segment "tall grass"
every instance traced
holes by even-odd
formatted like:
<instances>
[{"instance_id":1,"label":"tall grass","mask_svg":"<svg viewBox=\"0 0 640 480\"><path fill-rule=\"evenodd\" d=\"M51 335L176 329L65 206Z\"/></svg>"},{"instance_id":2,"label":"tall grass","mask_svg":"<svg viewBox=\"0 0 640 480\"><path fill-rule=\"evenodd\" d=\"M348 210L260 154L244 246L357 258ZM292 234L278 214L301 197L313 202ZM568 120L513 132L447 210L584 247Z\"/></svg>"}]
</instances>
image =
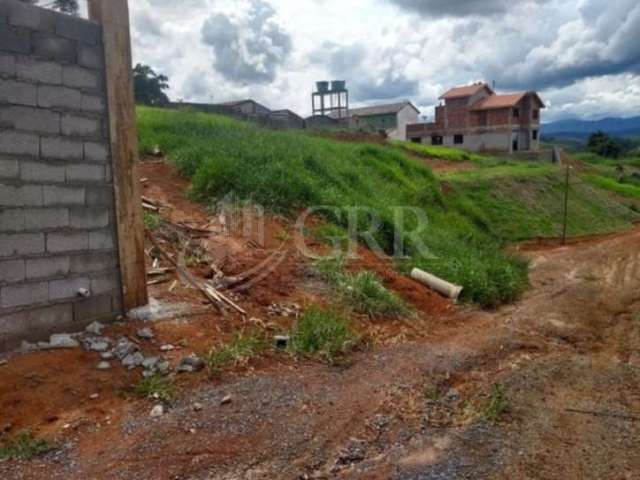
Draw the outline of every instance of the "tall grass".
<instances>
[{"instance_id":1,"label":"tall grass","mask_svg":"<svg viewBox=\"0 0 640 480\"><path fill-rule=\"evenodd\" d=\"M337 355L345 353L353 347L357 340L356 336L351 330L349 321L332 310L324 310L314 307L306 311L292 331L291 338L291 347L294 352L308 354L320 354L327 362L332 363Z\"/></svg>"},{"instance_id":2,"label":"tall grass","mask_svg":"<svg viewBox=\"0 0 640 480\"><path fill-rule=\"evenodd\" d=\"M459 149L442 146L435 146L403 141L393 141L392 144L396 146L425 157L433 158L457 162L467 161L482 162L489 160L489 158L482 155L472 153Z\"/></svg>"},{"instance_id":3,"label":"tall grass","mask_svg":"<svg viewBox=\"0 0 640 480\"><path fill-rule=\"evenodd\" d=\"M213 202L231 192L278 212L290 213L302 208L317 205L327 205L343 208L362 205L374 210L381 218L381 227L375 237L385 251L391 253L394 247L394 206L410 206L420 208L429 217L429 225L412 236L407 234L402 239L410 259L406 262L428 270L435 274L464 286L464 298L490 307L514 299L527 284L527 267L523 262L502 253L502 240L481 226L441 194L439 183L428 168L394 148L338 142L310 136L302 132L274 132L222 117L192 112L138 108L140 148L143 153L151 153L156 145L177 165L181 172L192 179L192 195L202 202ZM347 216L325 213L326 220L341 227L347 227ZM406 231L412 231L417 224L414 218L405 221ZM366 229L367 219L360 218L361 226ZM428 256L420 249L422 244L428 248Z\"/></svg>"}]
</instances>

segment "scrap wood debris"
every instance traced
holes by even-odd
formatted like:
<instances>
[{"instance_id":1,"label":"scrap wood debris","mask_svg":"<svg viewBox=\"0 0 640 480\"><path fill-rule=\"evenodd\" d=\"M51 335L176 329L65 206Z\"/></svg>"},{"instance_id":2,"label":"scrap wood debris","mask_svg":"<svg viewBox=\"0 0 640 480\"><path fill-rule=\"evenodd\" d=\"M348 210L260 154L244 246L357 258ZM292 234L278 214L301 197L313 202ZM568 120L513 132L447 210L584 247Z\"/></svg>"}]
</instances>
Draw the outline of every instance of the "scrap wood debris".
<instances>
[{"instance_id":1,"label":"scrap wood debris","mask_svg":"<svg viewBox=\"0 0 640 480\"><path fill-rule=\"evenodd\" d=\"M146 230L146 234L149 239L161 256L171 263L181 278L193 287L202 292L204 296L222 312L222 307L228 306L244 316L248 313L232 300L207 283L198 281L187 269L184 260L184 249L180 254L177 261L161 247L158 241L150 231Z\"/></svg>"}]
</instances>

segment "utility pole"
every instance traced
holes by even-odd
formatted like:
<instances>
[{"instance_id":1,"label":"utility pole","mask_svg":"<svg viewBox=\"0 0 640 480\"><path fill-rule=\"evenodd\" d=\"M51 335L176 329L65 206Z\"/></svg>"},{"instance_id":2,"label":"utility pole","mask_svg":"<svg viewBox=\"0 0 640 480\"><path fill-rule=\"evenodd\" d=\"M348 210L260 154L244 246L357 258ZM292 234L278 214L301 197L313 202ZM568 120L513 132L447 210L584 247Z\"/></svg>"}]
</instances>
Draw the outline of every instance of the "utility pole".
<instances>
[{"instance_id":1,"label":"utility pole","mask_svg":"<svg viewBox=\"0 0 640 480\"><path fill-rule=\"evenodd\" d=\"M564 214L563 223L562 244L566 245L567 238L568 220L569 193L571 168L568 164L566 167L565 194L564 199Z\"/></svg>"}]
</instances>

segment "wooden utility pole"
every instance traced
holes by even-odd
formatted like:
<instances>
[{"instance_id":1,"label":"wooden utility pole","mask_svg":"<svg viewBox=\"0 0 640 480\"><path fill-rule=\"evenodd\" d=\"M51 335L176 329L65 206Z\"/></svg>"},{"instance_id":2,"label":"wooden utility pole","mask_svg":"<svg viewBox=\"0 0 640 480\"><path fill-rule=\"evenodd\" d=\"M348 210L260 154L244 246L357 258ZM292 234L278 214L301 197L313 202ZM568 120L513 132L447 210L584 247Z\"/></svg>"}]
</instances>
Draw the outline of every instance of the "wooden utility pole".
<instances>
[{"instance_id":1,"label":"wooden utility pole","mask_svg":"<svg viewBox=\"0 0 640 480\"><path fill-rule=\"evenodd\" d=\"M570 177L571 168L568 164L566 167L565 191L564 200L563 228L562 240L562 244L566 245L568 229L568 213L569 199Z\"/></svg>"},{"instance_id":2,"label":"wooden utility pole","mask_svg":"<svg viewBox=\"0 0 640 480\"><path fill-rule=\"evenodd\" d=\"M113 178L115 194L116 220L118 235L119 256L123 290L123 306L126 311L148 303L145 262L143 217L140 186L137 169L138 157L138 146L133 79L128 0L88 0L90 19L102 25L108 112Z\"/></svg>"}]
</instances>

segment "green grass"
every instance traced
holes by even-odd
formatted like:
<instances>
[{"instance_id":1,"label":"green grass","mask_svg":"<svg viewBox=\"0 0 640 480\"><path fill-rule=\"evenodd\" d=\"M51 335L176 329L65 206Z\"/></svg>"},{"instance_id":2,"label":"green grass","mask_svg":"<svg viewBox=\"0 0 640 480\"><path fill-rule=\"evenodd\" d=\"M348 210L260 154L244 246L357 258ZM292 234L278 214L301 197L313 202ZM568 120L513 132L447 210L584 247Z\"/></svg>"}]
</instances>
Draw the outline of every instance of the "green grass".
<instances>
[{"instance_id":1,"label":"green grass","mask_svg":"<svg viewBox=\"0 0 640 480\"><path fill-rule=\"evenodd\" d=\"M230 343L221 346L210 350L204 357L210 371L217 372L223 368L244 363L256 356L266 348L266 343L261 335L256 332L252 331L247 333L243 332L238 332Z\"/></svg>"},{"instance_id":2,"label":"green grass","mask_svg":"<svg viewBox=\"0 0 640 480\"><path fill-rule=\"evenodd\" d=\"M608 158L600 156L594 153L586 152L579 153L574 153L573 156L576 159L590 164L597 165L616 166L620 165L640 168L640 155L631 155L617 159Z\"/></svg>"},{"instance_id":3,"label":"green grass","mask_svg":"<svg viewBox=\"0 0 640 480\"><path fill-rule=\"evenodd\" d=\"M37 439L29 432L21 432L13 439L0 448L0 460L29 460L49 452L55 449L55 446L43 439Z\"/></svg>"},{"instance_id":4,"label":"green grass","mask_svg":"<svg viewBox=\"0 0 640 480\"><path fill-rule=\"evenodd\" d=\"M141 398L151 398L160 400L166 403L170 403L175 399L176 391L174 384L170 379L159 374L154 374L154 375L141 379L135 386L133 392L135 395Z\"/></svg>"},{"instance_id":5,"label":"green grass","mask_svg":"<svg viewBox=\"0 0 640 480\"><path fill-rule=\"evenodd\" d=\"M640 199L640 184L630 181L630 183L623 183L614 178L596 174L586 174L582 177L599 188L610 191L623 196Z\"/></svg>"},{"instance_id":6,"label":"green grass","mask_svg":"<svg viewBox=\"0 0 640 480\"><path fill-rule=\"evenodd\" d=\"M197 200L211 205L232 191L241 199L258 203L273 211L294 216L306 207L321 205L337 207L337 211L318 211L319 215L331 226L317 232L318 237L327 240L335 236L344 245L348 225L346 212L349 207L364 206L376 212L382 222L374 238L387 254L393 254L396 241L404 243L406 258L398 263L403 272L417 267L464 287L461 299L491 308L515 300L528 285L528 264L518 258L504 253L505 244L535 236L559 235L562 216L562 173L556 166L491 158L438 147L436 154L454 161L471 160L479 167L469 172L448 173L436 178L427 166L404 152L402 147L331 141L296 131L271 131L223 117L192 112L164 110L140 107L138 111L141 153L150 153L156 145L192 180L191 195ZM573 187L569 230L571 234L595 233L628 227L635 214L598 186L587 184ZM428 217L428 225L422 225L414 234L410 234L419 224L410 215L401 222L407 232L395 238L396 206L416 207ZM362 215L357 222L362 231L367 230L370 221ZM427 147L414 144L408 148Z\"/></svg>"},{"instance_id":7,"label":"green grass","mask_svg":"<svg viewBox=\"0 0 640 480\"><path fill-rule=\"evenodd\" d=\"M434 158L455 162L470 161L482 163L488 160L488 157L481 155L472 153L459 149L441 146L434 146L402 141L392 141L391 144L425 157Z\"/></svg>"},{"instance_id":8,"label":"green grass","mask_svg":"<svg viewBox=\"0 0 640 480\"><path fill-rule=\"evenodd\" d=\"M466 287L462 298L492 307L513 298L526 286L527 270L523 263L501 252L502 244L491 232L483 231L442 197L439 184L431 171L417 160L408 158L396 149L364 144L337 142L307 135L302 132L275 132L214 115L146 108L138 108L141 152L150 153L157 144L178 167L181 172L192 179L192 195L198 200L211 204L233 190L240 198L250 199L277 212L291 213L308 206L327 205L338 207L365 206L375 211L381 218L381 227L374 237L387 253L393 253L395 206L419 207L428 217L430 224L412 237L407 233L402 239L412 264ZM348 224L343 209L339 214L324 212L324 219L344 229ZM409 218L404 223L408 232L416 227L416 219ZM364 231L368 226L368 220L361 217L360 223ZM423 255L419 245L428 248L428 255ZM466 259L472 259L472 265L465 265Z\"/></svg>"},{"instance_id":9,"label":"green grass","mask_svg":"<svg viewBox=\"0 0 640 480\"><path fill-rule=\"evenodd\" d=\"M146 229L152 231L156 230L159 226L161 221L159 214L147 211L143 211L143 218L144 224Z\"/></svg>"},{"instance_id":10,"label":"green grass","mask_svg":"<svg viewBox=\"0 0 640 480\"><path fill-rule=\"evenodd\" d=\"M398 317L411 315L413 311L399 296L385 287L381 279L375 272L363 271L355 273L348 273L344 271L345 263L343 257L325 257L315 262L316 269L328 280L334 290L339 303L359 313L365 314L371 317L377 316Z\"/></svg>"},{"instance_id":11,"label":"green grass","mask_svg":"<svg viewBox=\"0 0 640 480\"><path fill-rule=\"evenodd\" d=\"M504 387L498 384L493 384L489 398L484 408L483 416L488 422L495 423L509 410L510 403L506 395Z\"/></svg>"},{"instance_id":12,"label":"green grass","mask_svg":"<svg viewBox=\"0 0 640 480\"><path fill-rule=\"evenodd\" d=\"M483 180L489 180L502 177L521 178L529 178L543 176L557 171L558 167L552 164L519 162L512 161L482 169L457 172L443 172L438 176L443 180L461 182L473 182Z\"/></svg>"},{"instance_id":13,"label":"green grass","mask_svg":"<svg viewBox=\"0 0 640 480\"><path fill-rule=\"evenodd\" d=\"M545 237L558 236L562 230L564 207L565 179L561 170L553 170L530 176L509 176L482 178L471 181L467 179L451 179L450 184L454 192L450 200L482 229L491 231L505 242L515 242L540 236ZM574 175L570 181L568 231L571 236L598 233L604 233L628 228L638 215L602 188L585 181L580 175Z\"/></svg>"},{"instance_id":14,"label":"green grass","mask_svg":"<svg viewBox=\"0 0 640 480\"><path fill-rule=\"evenodd\" d=\"M332 310L323 310L314 307L307 310L303 316L298 321L291 333L291 349L294 353L320 355L329 363L333 363L337 355L346 353L357 344L357 337L351 330L349 321Z\"/></svg>"}]
</instances>

